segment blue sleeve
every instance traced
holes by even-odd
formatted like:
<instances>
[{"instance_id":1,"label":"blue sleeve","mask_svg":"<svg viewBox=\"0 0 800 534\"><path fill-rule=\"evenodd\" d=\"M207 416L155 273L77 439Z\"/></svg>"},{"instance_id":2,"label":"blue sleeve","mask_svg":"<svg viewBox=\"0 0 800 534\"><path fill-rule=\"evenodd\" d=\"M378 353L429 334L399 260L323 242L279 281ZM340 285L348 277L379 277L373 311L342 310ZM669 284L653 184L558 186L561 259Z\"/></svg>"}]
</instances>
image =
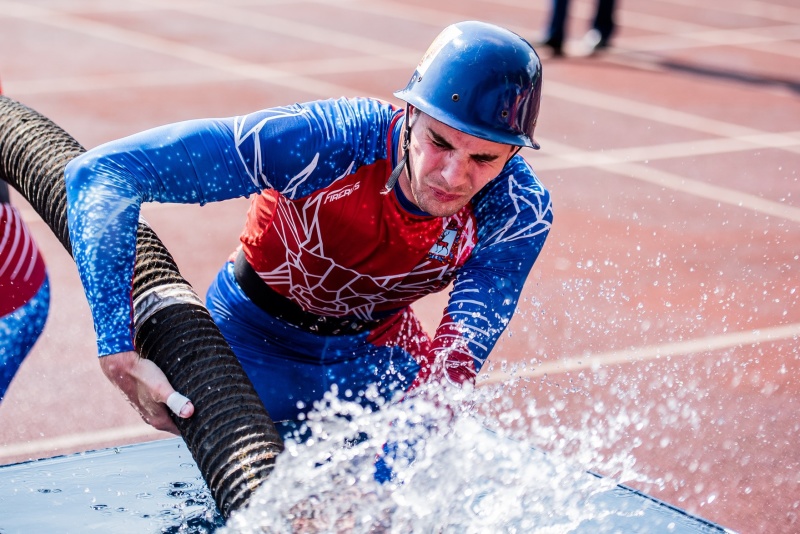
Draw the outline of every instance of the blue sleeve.
<instances>
[{"instance_id":1,"label":"blue sleeve","mask_svg":"<svg viewBox=\"0 0 800 534\"><path fill-rule=\"evenodd\" d=\"M186 121L157 128L102 145L72 160L65 170L70 236L74 257L92 311L100 356L134 349L131 288L135 255L136 233L141 203L146 202L201 204L250 195L268 188L277 189L291 198L307 195L354 171L360 165L385 157L387 131L397 110L389 104L371 99L339 99L268 109L240 117Z\"/></svg>"},{"instance_id":2,"label":"blue sleeve","mask_svg":"<svg viewBox=\"0 0 800 534\"><path fill-rule=\"evenodd\" d=\"M455 346L460 353L470 358L476 372L480 369L513 316L524 284L543 247L553 221L551 196L521 156L515 156L506 166L503 172L474 198L478 236L477 245L457 276L450 295L445 318L437 331L434 347L436 351ZM456 331L460 340L439 339L440 335L451 337Z\"/></svg>"}]
</instances>

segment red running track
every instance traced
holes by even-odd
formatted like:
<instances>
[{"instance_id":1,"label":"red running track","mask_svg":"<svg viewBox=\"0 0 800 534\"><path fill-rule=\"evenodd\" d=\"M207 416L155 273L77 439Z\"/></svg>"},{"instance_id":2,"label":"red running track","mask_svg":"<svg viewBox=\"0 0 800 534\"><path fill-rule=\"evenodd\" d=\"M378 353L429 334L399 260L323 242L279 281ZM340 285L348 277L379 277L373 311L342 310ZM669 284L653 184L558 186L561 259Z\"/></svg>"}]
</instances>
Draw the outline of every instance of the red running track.
<instances>
[{"instance_id":1,"label":"red running track","mask_svg":"<svg viewBox=\"0 0 800 534\"><path fill-rule=\"evenodd\" d=\"M612 49L602 56L583 57L577 42L568 43L566 59L543 57L545 78L538 151L523 152L554 195L557 221L526 289L520 310L492 357L487 382L516 377L515 396L520 407L533 400L542 414L534 427L555 430L547 444L571 452L606 474L627 476L610 458L631 457L639 479L630 485L731 529L751 533L800 531L800 349L800 73L800 9L794 0L624 0L616 13L620 27ZM372 95L392 100L391 91L403 86L424 49L445 24L475 18L502 24L533 40L545 25L549 3L518 0L407 1L189 0L114 2L98 0L0 0L0 74L5 94L49 116L86 147L167 122L198 117L241 114L262 107L343 95ZM48 261L54 296L45 333L21 369L0 408L0 461L5 463L164 437L148 428L99 373L89 312L71 259L32 210L15 196ZM144 213L201 295L237 240L247 202L235 201L203 207L146 206ZM578 1L571 7L570 35L577 39L589 25L593 2ZM416 308L431 328L444 295L423 301Z\"/></svg>"}]
</instances>

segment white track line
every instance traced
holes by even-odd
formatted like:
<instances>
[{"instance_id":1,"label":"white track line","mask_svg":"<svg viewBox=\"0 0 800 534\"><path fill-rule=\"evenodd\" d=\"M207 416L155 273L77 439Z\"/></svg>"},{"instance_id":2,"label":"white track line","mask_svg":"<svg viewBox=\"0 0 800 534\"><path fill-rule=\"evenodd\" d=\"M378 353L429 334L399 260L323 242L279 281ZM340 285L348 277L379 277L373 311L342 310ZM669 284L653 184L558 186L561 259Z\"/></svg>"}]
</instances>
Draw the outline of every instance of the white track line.
<instances>
[{"instance_id":1,"label":"white track line","mask_svg":"<svg viewBox=\"0 0 800 534\"><path fill-rule=\"evenodd\" d=\"M724 15L732 13L766 19L784 23L795 23L800 24L800 9L793 7L763 2L756 0L729 0L724 2L718 2L716 6L705 3L701 4L702 9L717 11ZM689 7L694 9L698 8L697 0L661 0L664 2Z\"/></svg>"},{"instance_id":2,"label":"white track line","mask_svg":"<svg viewBox=\"0 0 800 534\"><path fill-rule=\"evenodd\" d=\"M248 77L320 94L356 94L355 90L305 77L277 68L243 62L239 59L47 10L37 9L10 2L0 2L1 6L15 9L7 14L168 55L237 76ZM754 129L604 94L549 80L544 94L589 106L708 133L730 141L727 145L717 145L716 151L744 150L748 147L778 147L797 152L799 143L796 134L772 134ZM565 156L566 150L557 158L567 162L564 167L576 166L582 160L584 166L593 166L690 194L723 202L799 222L798 209L726 188L695 181L630 162L621 161L612 154L597 154L571 149L571 156ZM309 36L309 39L327 43L336 42L338 46L356 51L368 50L383 60L390 59L401 64L415 61L418 53L412 50L324 29L249 12L213 9L214 4L202 2L209 10L196 11L198 2L175 2L168 7L280 33ZM798 336L798 324L775 328L618 352L614 352L547 363L530 372L530 376L606 364L654 358ZM720 30L680 21L667 21L671 30L687 33L673 38L690 38L714 44L758 44L776 38L760 31ZM342 4L341 7L366 10L375 13L408 13L417 21L420 8L394 10L394 2L376 2L372 4ZM645 28L652 27L663 32L665 19L625 11L624 24ZM796 21L797 10L770 8L764 12L777 18ZM738 3L749 14L758 14L761 4L757 2ZM682 156L676 143L660 152L675 157ZM428 10L435 20L444 20L453 15L446 12ZM654 158L660 147L643 147L625 150L652 151ZM797 28L782 26L779 34L793 35ZM684 156L696 154L697 148L687 147ZM551 161L551 169L559 166Z\"/></svg>"},{"instance_id":3,"label":"white track line","mask_svg":"<svg viewBox=\"0 0 800 534\"><path fill-rule=\"evenodd\" d=\"M629 98L616 96L570 85L549 79L543 86L543 94L548 98L556 98L579 104L620 114L648 120L705 133L724 138L742 138L762 136L770 133L750 127L701 116L649 103L636 101ZM790 137L784 141L790 143L797 143L798 139ZM783 134L773 134L776 139L783 139Z\"/></svg>"},{"instance_id":4,"label":"white track line","mask_svg":"<svg viewBox=\"0 0 800 534\"><path fill-rule=\"evenodd\" d=\"M749 210L772 217L779 218L800 224L800 207L794 207L783 203L772 201L747 193L697 180L686 178L637 163L609 165L605 168L611 172L646 182L689 195L732 206Z\"/></svg>"},{"instance_id":5,"label":"white track line","mask_svg":"<svg viewBox=\"0 0 800 534\"><path fill-rule=\"evenodd\" d=\"M4 458L24 456L31 458L39 458L43 454L59 454L59 450L71 450L93 446L98 443L107 442L116 442L127 440L145 438L155 439L172 436L169 434L158 431L144 424L139 425L125 426L95 431L70 434L55 437L0 446L0 457Z\"/></svg>"},{"instance_id":6,"label":"white track line","mask_svg":"<svg viewBox=\"0 0 800 534\"><path fill-rule=\"evenodd\" d=\"M628 363L639 363L656 359L691 355L733 348L800 338L800 323L786 325L707 337L678 342L568 358L545 362L533 368L513 373L509 372L493 371L479 375L479 386L501 383L516 378L531 378ZM51 454L60 450L87 447L98 443L143 438L157 438L161 435L169 437L166 433L159 433L146 425L133 425L90 432L78 433L21 443L5 445L0 448L0 457L22 456L37 457L44 453Z\"/></svg>"},{"instance_id":7,"label":"white track line","mask_svg":"<svg viewBox=\"0 0 800 534\"><path fill-rule=\"evenodd\" d=\"M777 136L772 134L724 138L718 138L614 149L608 149L598 152L577 151L570 147L548 139L546 154L539 154L531 150L526 152L535 163L536 172L577 168L591 166L604 166L621 163L656 161L662 159L671 159L723 154L748 150L755 148L777 148L800 147L800 131Z\"/></svg>"},{"instance_id":8,"label":"white track line","mask_svg":"<svg viewBox=\"0 0 800 534\"><path fill-rule=\"evenodd\" d=\"M548 170L563 168L592 167L652 184L699 198L704 198L711 201L754 211L761 214L800 223L800 207L770 200L734 189L684 177L640 163L631 162L629 150L639 150L646 152L648 148L622 150L618 152L610 151L602 153L576 151L571 147L543 138L538 139L553 155L545 161L543 167ZM725 151L724 148L734 148L740 141L752 143L751 148L764 138L756 136L733 140L710 140L704 148ZM780 136L776 144L766 145L771 147L784 146L788 143L800 148L799 144L788 136ZM703 151L702 142L698 142L699 150L687 149L687 153L684 157ZM667 149L660 154L670 158L677 151ZM536 161L534 168L540 173L542 169ZM558 159L566 161L564 165L558 165ZM646 158L644 162L657 158Z\"/></svg>"},{"instance_id":9,"label":"white track line","mask_svg":"<svg viewBox=\"0 0 800 534\"><path fill-rule=\"evenodd\" d=\"M194 47L44 9L36 8L13 2L0 2L0 6L6 6L5 15L20 17L178 58L241 78L252 78L326 96L333 94L357 94L357 90L308 78L288 71L285 65L266 66L244 62L236 58L210 52ZM773 134L742 126L601 93L550 80L544 87L547 98L559 98L583 105L690 129L733 140L727 147L728 151L743 150L749 147L777 147L800 154L800 140L796 135ZM746 208L797 222L800 213L798 209L734 190L684 178L627 161L612 163L607 154L573 150L570 164L599 168L682 192ZM345 33L296 23L235 8L213 9L211 3L199 2L210 9L199 11L206 17L270 31L299 35L321 42L333 42L352 50L370 50L379 61L373 67L377 69L386 69L384 61L388 58L401 64L416 56L413 50L365 38L355 38ZM197 14L197 1L180 0L169 4L170 9L180 9ZM325 69L345 69L358 63L357 57L337 62ZM650 150L658 158L659 146L627 149L628 157L636 150L643 156ZM364 10L384 12L392 2L377 2ZM676 144L671 144L670 157L682 157ZM147 73L143 83L155 83L153 73ZM693 155L694 149L687 147L685 156ZM344 5L355 10L363 4ZM320 72L311 68L305 72Z\"/></svg>"},{"instance_id":10,"label":"white track line","mask_svg":"<svg viewBox=\"0 0 800 534\"><path fill-rule=\"evenodd\" d=\"M237 57L215 52L148 34L125 29L60 12L13 2L0 2L0 8L6 16L11 16L103 40L125 45L182 60L191 63L231 74L237 77L243 77L266 82L296 90L301 93L327 98L333 95L363 95L363 91L292 72L279 70L268 65L246 61ZM407 64L406 52L400 59L400 64ZM390 55L383 58L391 61Z\"/></svg>"},{"instance_id":11,"label":"white track line","mask_svg":"<svg viewBox=\"0 0 800 534\"><path fill-rule=\"evenodd\" d=\"M479 375L479 384L483 385L504 382L513 378L530 378L563 373L580 370L595 369L606 366L630 363L637 363L662 358L692 355L771 342L791 340L797 341L800 337L800 323L790 324L748 331L704 337L692 340L648 346L625 350L608 352L548 361L532 368L516 372L491 371L485 375Z\"/></svg>"}]
</instances>

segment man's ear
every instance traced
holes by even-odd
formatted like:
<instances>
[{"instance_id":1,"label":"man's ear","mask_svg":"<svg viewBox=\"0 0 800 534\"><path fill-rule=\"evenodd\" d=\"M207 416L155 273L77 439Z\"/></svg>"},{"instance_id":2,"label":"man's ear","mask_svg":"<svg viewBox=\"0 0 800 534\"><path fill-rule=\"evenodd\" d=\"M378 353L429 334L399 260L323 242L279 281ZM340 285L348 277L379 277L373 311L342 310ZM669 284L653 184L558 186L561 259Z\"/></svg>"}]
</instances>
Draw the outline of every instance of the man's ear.
<instances>
[{"instance_id":1,"label":"man's ear","mask_svg":"<svg viewBox=\"0 0 800 534\"><path fill-rule=\"evenodd\" d=\"M413 126L413 124L418 116L417 110L416 109L413 105L409 104L408 104L407 108L408 122L409 127Z\"/></svg>"}]
</instances>

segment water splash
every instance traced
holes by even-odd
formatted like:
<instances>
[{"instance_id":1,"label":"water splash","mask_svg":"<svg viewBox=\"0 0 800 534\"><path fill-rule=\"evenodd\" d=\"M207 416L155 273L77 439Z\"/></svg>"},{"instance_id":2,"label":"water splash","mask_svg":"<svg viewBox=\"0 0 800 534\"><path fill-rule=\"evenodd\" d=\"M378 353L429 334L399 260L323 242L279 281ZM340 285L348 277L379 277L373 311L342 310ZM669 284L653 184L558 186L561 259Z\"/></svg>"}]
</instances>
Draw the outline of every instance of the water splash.
<instances>
[{"instance_id":1,"label":"water splash","mask_svg":"<svg viewBox=\"0 0 800 534\"><path fill-rule=\"evenodd\" d=\"M373 412L330 394L310 413L301 433L306 440L287 440L285 453L280 456L271 477L255 492L247 509L234 514L220 533L346 532L350 533L477 532L611 532L619 529L619 518L641 519L646 512L642 504L619 499L617 481L588 474L584 465L552 452L545 453L520 438L531 433L531 415L506 409L512 401L502 395L503 388L481 388L456 392L426 391ZM625 532L676 532L674 518L659 531L658 519L627 523ZM447 406L475 406L488 402L502 407L501 412L477 414L475 410L451 409ZM393 478L382 484L375 479L377 457L390 466ZM620 460L627 476L635 476L627 454Z\"/></svg>"}]
</instances>

